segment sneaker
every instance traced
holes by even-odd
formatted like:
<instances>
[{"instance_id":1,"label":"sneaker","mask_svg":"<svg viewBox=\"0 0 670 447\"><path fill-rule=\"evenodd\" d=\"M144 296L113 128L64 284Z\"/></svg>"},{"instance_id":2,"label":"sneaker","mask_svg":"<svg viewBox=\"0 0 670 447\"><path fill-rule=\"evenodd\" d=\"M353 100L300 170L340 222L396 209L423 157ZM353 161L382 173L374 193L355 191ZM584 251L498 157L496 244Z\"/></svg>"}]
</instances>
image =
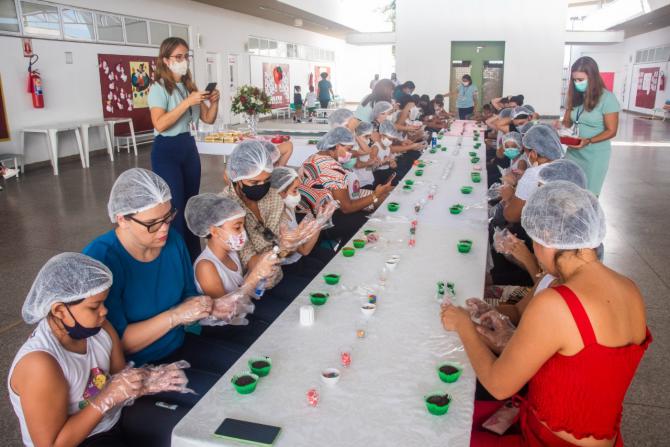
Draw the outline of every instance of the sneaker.
<instances>
[{"instance_id":1,"label":"sneaker","mask_svg":"<svg viewBox=\"0 0 670 447\"><path fill-rule=\"evenodd\" d=\"M3 177L5 180L9 179L18 175L18 170L16 169L9 168L5 168L5 172L3 176Z\"/></svg>"}]
</instances>

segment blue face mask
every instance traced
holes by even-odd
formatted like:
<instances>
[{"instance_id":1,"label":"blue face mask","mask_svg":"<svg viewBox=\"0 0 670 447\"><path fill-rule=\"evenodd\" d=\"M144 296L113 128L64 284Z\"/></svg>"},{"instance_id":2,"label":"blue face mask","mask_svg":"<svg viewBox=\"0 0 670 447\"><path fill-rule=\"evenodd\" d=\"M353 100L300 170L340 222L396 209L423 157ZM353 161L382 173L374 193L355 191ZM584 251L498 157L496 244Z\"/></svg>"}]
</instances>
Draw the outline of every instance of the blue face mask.
<instances>
[{"instance_id":1,"label":"blue face mask","mask_svg":"<svg viewBox=\"0 0 670 447\"><path fill-rule=\"evenodd\" d=\"M341 164L346 169L350 170L353 169L357 161L357 159L356 157L352 157L351 159Z\"/></svg>"},{"instance_id":2,"label":"blue face mask","mask_svg":"<svg viewBox=\"0 0 670 447\"><path fill-rule=\"evenodd\" d=\"M66 308L75 322L74 326L68 326L61 320L63 326L67 332L70 337L75 340L80 340L85 339L98 334L102 327L97 327L91 328L85 327L79 324L67 305L65 305Z\"/></svg>"},{"instance_id":3,"label":"blue face mask","mask_svg":"<svg viewBox=\"0 0 670 447\"><path fill-rule=\"evenodd\" d=\"M575 88L577 91L582 93L586 91L588 87L588 79L586 79L582 81L574 81L574 84Z\"/></svg>"},{"instance_id":4,"label":"blue face mask","mask_svg":"<svg viewBox=\"0 0 670 447\"><path fill-rule=\"evenodd\" d=\"M519 156L520 152L519 148L514 147L512 148L505 148L504 151L504 155L511 160L514 159Z\"/></svg>"}]
</instances>

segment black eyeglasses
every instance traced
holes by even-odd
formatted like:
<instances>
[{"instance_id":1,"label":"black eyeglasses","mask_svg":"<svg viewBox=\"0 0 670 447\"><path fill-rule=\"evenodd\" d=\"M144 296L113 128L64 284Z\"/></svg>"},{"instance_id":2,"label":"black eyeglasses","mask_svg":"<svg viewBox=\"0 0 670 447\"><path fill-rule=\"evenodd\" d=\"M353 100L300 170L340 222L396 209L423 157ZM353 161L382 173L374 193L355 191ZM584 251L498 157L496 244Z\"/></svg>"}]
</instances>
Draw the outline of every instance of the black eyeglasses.
<instances>
[{"instance_id":1,"label":"black eyeglasses","mask_svg":"<svg viewBox=\"0 0 670 447\"><path fill-rule=\"evenodd\" d=\"M149 233L155 233L161 228L163 224L170 224L175 218L178 212L177 208L172 208L164 217L158 220L148 223L143 222L135 218L131 215L123 216L127 219L137 223L145 227Z\"/></svg>"}]
</instances>

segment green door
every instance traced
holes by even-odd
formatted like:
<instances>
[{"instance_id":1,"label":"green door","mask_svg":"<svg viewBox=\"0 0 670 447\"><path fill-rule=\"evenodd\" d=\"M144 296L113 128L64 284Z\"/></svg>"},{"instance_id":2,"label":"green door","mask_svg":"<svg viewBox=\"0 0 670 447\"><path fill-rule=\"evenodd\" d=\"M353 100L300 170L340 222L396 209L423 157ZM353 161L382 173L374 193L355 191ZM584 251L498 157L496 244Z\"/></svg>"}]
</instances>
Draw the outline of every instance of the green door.
<instances>
[{"instance_id":1,"label":"green door","mask_svg":"<svg viewBox=\"0 0 670 447\"><path fill-rule=\"evenodd\" d=\"M463 42L451 41L451 64L450 91L454 92L461 81L463 74L469 73L479 93L477 104L477 110L481 109L482 104L489 102L492 98L502 96L502 82L503 78L505 42ZM450 112L456 112L456 96L450 98Z\"/></svg>"}]
</instances>

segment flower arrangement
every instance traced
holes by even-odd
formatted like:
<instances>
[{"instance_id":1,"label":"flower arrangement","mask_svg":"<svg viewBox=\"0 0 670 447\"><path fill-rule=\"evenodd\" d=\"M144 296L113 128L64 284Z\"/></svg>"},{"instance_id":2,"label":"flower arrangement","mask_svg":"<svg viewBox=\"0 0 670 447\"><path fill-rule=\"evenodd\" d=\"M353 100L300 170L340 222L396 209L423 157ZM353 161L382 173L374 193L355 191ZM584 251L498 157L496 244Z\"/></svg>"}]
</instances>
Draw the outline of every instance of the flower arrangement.
<instances>
[{"instance_id":1,"label":"flower arrangement","mask_svg":"<svg viewBox=\"0 0 670 447\"><path fill-rule=\"evenodd\" d=\"M233 99L231 107L231 111L236 114L257 115L270 112L271 108L270 99L266 93L257 87L249 85L243 85L238 89L237 93Z\"/></svg>"}]
</instances>

